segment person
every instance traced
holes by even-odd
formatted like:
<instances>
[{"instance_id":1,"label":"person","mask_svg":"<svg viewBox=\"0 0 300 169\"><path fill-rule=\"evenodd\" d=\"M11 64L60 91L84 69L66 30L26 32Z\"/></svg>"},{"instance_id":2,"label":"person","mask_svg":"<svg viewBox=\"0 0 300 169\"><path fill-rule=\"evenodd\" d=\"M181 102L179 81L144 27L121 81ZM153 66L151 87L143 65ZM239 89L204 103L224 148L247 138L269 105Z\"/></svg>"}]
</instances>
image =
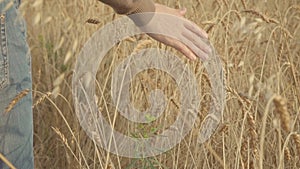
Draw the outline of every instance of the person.
<instances>
[{"instance_id":1,"label":"person","mask_svg":"<svg viewBox=\"0 0 300 169\"><path fill-rule=\"evenodd\" d=\"M32 94L31 61L29 48L26 39L26 28L24 20L18 11L21 0L1 0L0 5L0 168L8 168L13 166L19 169L27 169L34 168L33 153L33 126L32 103ZM127 15L145 12L157 12L169 14L181 17L185 15L186 9L174 9L160 4L156 4L151 0L99 0L112 7L117 14ZM191 59L196 59L195 50L191 49L183 43L174 39L160 35L148 34L153 38L180 51L186 56ZM185 31L198 32L198 35L207 38L207 34L202 30L196 27ZM149 21L145 21L145 25ZM199 48L201 51L201 44Z\"/></svg>"},{"instance_id":2,"label":"person","mask_svg":"<svg viewBox=\"0 0 300 169\"><path fill-rule=\"evenodd\" d=\"M174 9L161 4L154 3L152 0L98 0L112 7L116 12L116 13L126 15L130 15L143 12L156 12L166 14L174 15L178 17L183 17L186 13L187 9ZM156 40L174 48L179 51L183 54L188 58L192 60L196 60L199 56L204 60L206 59L210 49L208 44L202 43L198 40L195 44L194 37L187 37L189 41L190 41L197 46L194 49L189 47L182 42L169 37L164 36L155 34L147 34L151 37ZM207 33L194 24L192 27L187 27L181 32L190 33L197 36L202 38L207 39L208 37ZM160 29L159 25L156 26L158 27L150 29L156 29L156 28ZM164 21L167 22L169 21Z\"/></svg>"}]
</instances>

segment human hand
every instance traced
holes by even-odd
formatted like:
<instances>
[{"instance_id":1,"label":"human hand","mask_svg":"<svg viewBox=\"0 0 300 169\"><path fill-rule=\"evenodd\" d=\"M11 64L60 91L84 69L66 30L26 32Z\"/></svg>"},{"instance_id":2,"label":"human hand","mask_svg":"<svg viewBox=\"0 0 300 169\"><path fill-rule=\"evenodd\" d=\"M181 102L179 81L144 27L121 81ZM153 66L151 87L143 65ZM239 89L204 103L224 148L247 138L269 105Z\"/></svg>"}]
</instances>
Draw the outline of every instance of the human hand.
<instances>
[{"instance_id":1,"label":"human hand","mask_svg":"<svg viewBox=\"0 0 300 169\"><path fill-rule=\"evenodd\" d=\"M155 13L157 13L158 15L155 14L151 20L148 24L139 28L143 31L144 30L149 36L158 41L163 43L176 49L193 61L199 57L203 60L208 59L209 54L211 51L211 49L207 39L208 37L207 33L192 22L183 18L186 12L186 9L175 9L159 4L155 4L156 9ZM164 32L164 34L156 34L155 32ZM173 16L170 20L170 15ZM159 15L161 14L167 14L165 15ZM149 32L153 32L155 33L147 33ZM169 34L171 36L165 36ZM163 17L168 15L168 17Z\"/></svg>"}]
</instances>

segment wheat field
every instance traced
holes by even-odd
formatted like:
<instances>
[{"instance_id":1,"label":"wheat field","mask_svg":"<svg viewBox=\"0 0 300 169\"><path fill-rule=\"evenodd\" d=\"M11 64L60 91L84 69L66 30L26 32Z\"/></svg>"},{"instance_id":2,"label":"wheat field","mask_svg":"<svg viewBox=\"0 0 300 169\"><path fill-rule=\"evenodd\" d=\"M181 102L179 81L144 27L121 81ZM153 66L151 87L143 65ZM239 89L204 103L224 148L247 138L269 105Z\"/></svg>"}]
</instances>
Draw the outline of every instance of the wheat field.
<instances>
[{"instance_id":1,"label":"wheat field","mask_svg":"<svg viewBox=\"0 0 300 169\"><path fill-rule=\"evenodd\" d=\"M224 66L226 82L226 104L220 125L210 140L201 145L197 143L197 136L201 122L209 107L210 95L210 84L206 72L201 66L201 62L189 61L183 56L178 56L190 66L198 81L198 86L201 90L201 107L196 121L196 125L180 144L163 154L153 157L138 159L133 159L122 157L106 152L88 137L81 127L75 114L72 97L72 76L76 57L85 43L93 33L106 24L119 17L108 7L95 0L63 0L55 1L33 0L25 0L20 9L26 20L28 33L27 39L31 50L33 71L34 121L34 146L35 168L72 169L80 168L89 169L103 168L108 169L199 169L220 169L250 169L254 168L267 169L273 169L300 168L300 33L300 0L215 0L211 1L199 0L179 0L155 1L176 8L186 7L188 11L186 17L194 22L208 32L210 41L215 47L219 54ZM132 82L131 97L132 104L141 111L145 110L150 106L146 99L150 91L157 88L162 89L168 98L168 105L163 116L153 123L145 125L132 124L119 116L116 119L115 129L126 134L141 136L156 134L150 131L159 132L174 122L180 106L179 101L180 93L173 79L163 72L154 70L148 70L137 75ZM158 47L168 50L172 50L144 35L140 35L121 42L110 51L99 66L97 77L99 84L103 90L99 97L98 104L99 108L108 119L114 115L115 109L111 104L110 87L112 70L132 52L150 47Z\"/></svg>"}]
</instances>

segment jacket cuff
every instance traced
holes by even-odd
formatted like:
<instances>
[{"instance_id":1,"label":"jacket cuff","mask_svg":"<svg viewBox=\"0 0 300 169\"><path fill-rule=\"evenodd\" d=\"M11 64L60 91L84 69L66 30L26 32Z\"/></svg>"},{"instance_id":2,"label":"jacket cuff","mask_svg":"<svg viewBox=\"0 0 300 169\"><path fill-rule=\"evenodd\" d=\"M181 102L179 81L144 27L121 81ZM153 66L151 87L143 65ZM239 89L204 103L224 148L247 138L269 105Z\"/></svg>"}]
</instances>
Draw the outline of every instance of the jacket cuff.
<instances>
[{"instance_id":1,"label":"jacket cuff","mask_svg":"<svg viewBox=\"0 0 300 169\"><path fill-rule=\"evenodd\" d=\"M155 11L155 6L153 1L151 0L140 0L137 5L137 8L130 13L127 14L128 17L134 22L136 26L140 27L145 25L149 23L153 16Z\"/></svg>"},{"instance_id":2,"label":"jacket cuff","mask_svg":"<svg viewBox=\"0 0 300 169\"><path fill-rule=\"evenodd\" d=\"M133 9L133 11L128 14L133 14L145 12L155 12L155 6L153 1L151 0L139 0L139 1L135 9Z\"/></svg>"}]
</instances>

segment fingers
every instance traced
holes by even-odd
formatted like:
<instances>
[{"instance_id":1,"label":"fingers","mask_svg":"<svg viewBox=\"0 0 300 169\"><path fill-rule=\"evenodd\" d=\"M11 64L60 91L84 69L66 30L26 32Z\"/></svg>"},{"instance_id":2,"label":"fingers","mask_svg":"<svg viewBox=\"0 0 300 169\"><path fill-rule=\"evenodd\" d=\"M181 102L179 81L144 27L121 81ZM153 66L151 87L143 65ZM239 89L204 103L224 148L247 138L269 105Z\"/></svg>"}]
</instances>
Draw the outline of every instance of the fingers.
<instances>
[{"instance_id":1,"label":"fingers","mask_svg":"<svg viewBox=\"0 0 300 169\"><path fill-rule=\"evenodd\" d=\"M199 36L206 39L208 38L208 34L203 30L201 29L195 24L191 22L187 23L184 23L184 27L194 33L198 36Z\"/></svg>"},{"instance_id":2,"label":"fingers","mask_svg":"<svg viewBox=\"0 0 300 169\"><path fill-rule=\"evenodd\" d=\"M187 10L186 8L182 8L184 9L179 9L179 13L182 17L183 16L186 14Z\"/></svg>"},{"instance_id":3,"label":"fingers","mask_svg":"<svg viewBox=\"0 0 300 169\"><path fill-rule=\"evenodd\" d=\"M183 32L182 35L184 36L183 43L187 46L199 57L203 60L205 61L206 60L209 58L210 48L201 38L197 37L196 38L192 37L191 33Z\"/></svg>"},{"instance_id":4,"label":"fingers","mask_svg":"<svg viewBox=\"0 0 300 169\"><path fill-rule=\"evenodd\" d=\"M169 45L170 46L174 48L190 59L192 60L196 60L197 58L197 57L193 52L192 50L191 52L191 48L190 50L186 45L181 42L180 41L171 39Z\"/></svg>"},{"instance_id":5,"label":"fingers","mask_svg":"<svg viewBox=\"0 0 300 169\"><path fill-rule=\"evenodd\" d=\"M209 45L205 42L203 38L196 36L192 33L190 32L184 31L186 32L182 32L182 34L185 38L186 41L189 41L193 43L194 45L195 46L200 49L204 52L208 54L211 53L211 49Z\"/></svg>"},{"instance_id":6,"label":"fingers","mask_svg":"<svg viewBox=\"0 0 300 169\"><path fill-rule=\"evenodd\" d=\"M171 37L170 37L163 35L156 34L150 33L148 33L149 36L158 41L179 51L180 52L188 58L192 60L196 60L197 58L197 57L192 50L183 43L180 41Z\"/></svg>"},{"instance_id":7,"label":"fingers","mask_svg":"<svg viewBox=\"0 0 300 169\"><path fill-rule=\"evenodd\" d=\"M183 24L185 29L181 34L184 38L182 39L184 44L185 44L199 57L203 60L204 60L208 59L209 55L211 52L211 48L207 40L208 36L206 32L198 27L197 25L191 22L186 22L184 23Z\"/></svg>"},{"instance_id":8,"label":"fingers","mask_svg":"<svg viewBox=\"0 0 300 169\"><path fill-rule=\"evenodd\" d=\"M169 14L176 17L172 17L167 15L158 15L152 19L151 25L147 25L146 32L148 29L148 34L155 39L165 44L174 48L179 51L183 54L189 59L194 60L200 57L203 61L204 60L208 59L210 52L211 54L211 49L208 40L208 36L206 32L198 27L196 24L188 20L184 19L184 15L186 14L187 9L176 9L170 8L162 5L156 4L156 12L160 13Z\"/></svg>"},{"instance_id":9,"label":"fingers","mask_svg":"<svg viewBox=\"0 0 300 169\"><path fill-rule=\"evenodd\" d=\"M157 36L149 34L153 37L153 38L169 46L174 48L180 52L188 58L192 60L196 60L199 56L204 61L208 59L208 54L202 50L202 49L197 46L191 41L186 39L184 42L179 41L169 37Z\"/></svg>"}]
</instances>

